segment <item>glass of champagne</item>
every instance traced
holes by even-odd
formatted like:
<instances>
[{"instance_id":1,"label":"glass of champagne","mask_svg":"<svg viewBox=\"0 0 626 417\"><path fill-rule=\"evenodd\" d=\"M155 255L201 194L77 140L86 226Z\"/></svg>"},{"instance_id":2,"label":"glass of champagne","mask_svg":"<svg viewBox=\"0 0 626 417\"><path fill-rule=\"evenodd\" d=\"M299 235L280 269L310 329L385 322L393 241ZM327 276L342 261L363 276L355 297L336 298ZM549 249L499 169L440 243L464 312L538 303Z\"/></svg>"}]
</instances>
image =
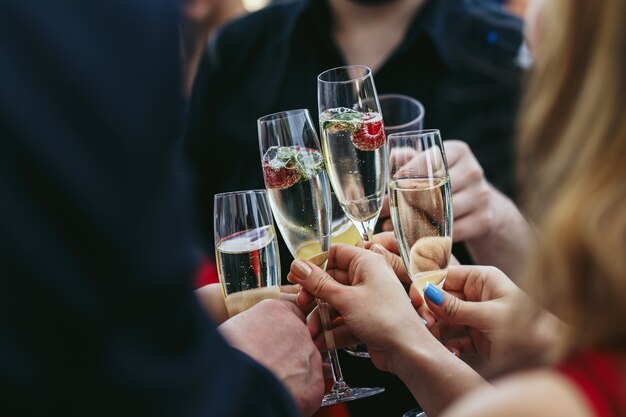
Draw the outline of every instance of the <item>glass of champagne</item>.
<instances>
[{"instance_id":1,"label":"glass of champagne","mask_svg":"<svg viewBox=\"0 0 626 417\"><path fill-rule=\"evenodd\" d=\"M324 155L332 187L343 210L357 228L364 241L369 241L381 210L385 192L386 170L387 161L385 144L386 140L383 120L371 70L365 66L344 66L322 72L318 77L318 95L319 119Z\"/></svg>"},{"instance_id":2,"label":"glass of champagne","mask_svg":"<svg viewBox=\"0 0 626 417\"><path fill-rule=\"evenodd\" d=\"M352 65L330 69L321 73L318 77L318 103L320 128L325 159L332 187L343 210L359 232L363 241L371 240L383 204L386 185L386 137L382 115L371 70L365 66ZM357 345L343 349L352 356L370 358L365 345Z\"/></svg>"},{"instance_id":3,"label":"glass of champagne","mask_svg":"<svg viewBox=\"0 0 626 417\"><path fill-rule=\"evenodd\" d=\"M389 134L411 131L422 130L425 116L425 110L421 102L412 97L400 94L380 94L379 99L380 106L385 122L385 132L388 138ZM385 217L380 217L375 228L375 233L382 232L383 223L390 218L388 213Z\"/></svg>"},{"instance_id":4,"label":"glass of champagne","mask_svg":"<svg viewBox=\"0 0 626 417\"><path fill-rule=\"evenodd\" d=\"M331 241L332 206L330 188L317 134L313 126L308 110L292 110L261 117L257 122L263 174L273 214L279 229L290 251L294 258L307 260L323 268L326 267ZM318 307L326 339L334 383L331 391L324 395L322 406L363 398L383 392L384 388L350 388L344 381L335 346L330 319L328 304L318 299Z\"/></svg>"},{"instance_id":5,"label":"glass of champagne","mask_svg":"<svg viewBox=\"0 0 626 417\"><path fill-rule=\"evenodd\" d=\"M388 136L389 158L389 184L391 216L402 259L413 283L423 296L424 286L429 282L440 287L445 279L447 268L451 257L453 220L451 188L444 147L438 130L424 130L392 134ZM427 417L420 408L405 412L404 417Z\"/></svg>"},{"instance_id":6,"label":"glass of champagne","mask_svg":"<svg viewBox=\"0 0 626 417\"><path fill-rule=\"evenodd\" d=\"M258 302L267 298L280 298L280 266L276 235L266 190L252 190L218 194L214 198L215 247L219 279L224 293L226 307L231 317L251 307Z\"/></svg>"},{"instance_id":7,"label":"glass of champagne","mask_svg":"<svg viewBox=\"0 0 626 417\"><path fill-rule=\"evenodd\" d=\"M423 130L389 135L389 184L391 216L402 259L414 285L421 293L428 282L441 287L446 276L448 265L451 257L453 221L451 187L444 147L438 130Z\"/></svg>"},{"instance_id":8,"label":"glass of champagne","mask_svg":"<svg viewBox=\"0 0 626 417\"><path fill-rule=\"evenodd\" d=\"M399 133L408 131L423 130L423 122L425 115L425 109L421 102L414 98L409 96L398 94L380 94L379 99L381 110L385 123L385 132L387 136L394 133Z\"/></svg>"}]
</instances>

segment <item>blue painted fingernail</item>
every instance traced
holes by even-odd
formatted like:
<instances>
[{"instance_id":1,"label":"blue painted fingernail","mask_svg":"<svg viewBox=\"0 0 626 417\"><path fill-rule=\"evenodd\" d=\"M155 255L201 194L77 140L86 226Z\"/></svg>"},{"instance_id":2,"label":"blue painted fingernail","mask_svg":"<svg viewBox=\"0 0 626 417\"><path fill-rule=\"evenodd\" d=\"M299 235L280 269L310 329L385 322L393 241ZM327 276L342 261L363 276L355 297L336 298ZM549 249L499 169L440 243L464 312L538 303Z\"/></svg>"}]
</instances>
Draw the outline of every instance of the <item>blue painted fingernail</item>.
<instances>
[{"instance_id":1,"label":"blue painted fingernail","mask_svg":"<svg viewBox=\"0 0 626 417\"><path fill-rule=\"evenodd\" d=\"M427 298L431 300L434 304L439 305L444 301L444 296L442 291L437 287L431 283L427 283L425 287L424 288L424 293Z\"/></svg>"}]
</instances>

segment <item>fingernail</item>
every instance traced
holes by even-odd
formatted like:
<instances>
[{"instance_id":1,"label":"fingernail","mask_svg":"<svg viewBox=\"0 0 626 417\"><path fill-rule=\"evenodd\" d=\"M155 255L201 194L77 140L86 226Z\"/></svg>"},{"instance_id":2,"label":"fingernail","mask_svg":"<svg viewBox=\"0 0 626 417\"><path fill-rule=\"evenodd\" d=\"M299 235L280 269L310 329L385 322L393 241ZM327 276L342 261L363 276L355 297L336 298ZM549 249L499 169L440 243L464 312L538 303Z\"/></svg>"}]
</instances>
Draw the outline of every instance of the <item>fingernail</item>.
<instances>
[{"instance_id":1,"label":"fingernail","mask_svg":"<svg viewBox=\"0 0 626 417\"><path fill-rule=\"evenodd\" d=\"M426 325L428 324L427 320L426 320L422 318L423 324Z\"/></svg>"},{"instance_id":2,"label":"fingernail","mask_svg":"<svg viewBox=\"0 0 626 417\"><path fill-rule=\"evenodd\" d=\"M431 300L434 304L439 305L443 302L444 298L443 292L437 287L431 283L427 283L424 288L424 293L427 298Z\"/></svg>"},{"instance_id":3,"label":"fingernail","mask_svg":"<svg viewBox=\"0 0 626 417\"><path fill-rule=\"evenodd\" d=\"M307 278L312 272L312 268L305 262L301 260L296 260L292 263L291 270L297 279L302 280Z\"/></svg>"},{"instance_id":4,"label":"fingernail","mask_svg":"<svg viewBox=\"0 0 626 417\"><path fill-rule=\"evenodd\" d=\"M386 250L380 245L378 244L374 244L373 246L372 244L371 250L376 253L384 256L386 254Z\"/></svg>"}]
</instances>

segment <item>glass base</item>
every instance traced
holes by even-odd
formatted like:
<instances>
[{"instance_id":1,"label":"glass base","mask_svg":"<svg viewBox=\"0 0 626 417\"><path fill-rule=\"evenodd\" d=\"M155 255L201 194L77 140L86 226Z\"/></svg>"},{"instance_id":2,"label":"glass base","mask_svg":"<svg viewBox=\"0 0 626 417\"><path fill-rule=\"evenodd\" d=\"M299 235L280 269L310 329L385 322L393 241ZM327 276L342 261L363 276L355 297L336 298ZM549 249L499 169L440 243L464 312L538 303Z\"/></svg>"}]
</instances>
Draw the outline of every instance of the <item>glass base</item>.
<instances>
[{"instance_id":1,"label":"glass base","mask_svg":"<svg viewBox=\"0 0 626 417\"><path fill-rule=\"evenodd\" d=\"M352 356L362 358L370 358L366 345L362 344L361 344L350 346L343 348L344 351Z\"/></svg>"},{"instance_id":2,"label":"glass base","mask_svg":"<svg viewBox=\"0 0 626 417\"><path fill-rule=\"evenodd\" d=\"M427 417L426 413L424 412L420 409L417 408L412 410L405 412L402 417Z\"/></svg>"},{"instance_id":3,"label":"glass base","mask_svg":"<svg viewBox=\"0 0 626 417\"><path fill-rule=\"evenodd\" d=\"M369 397L374 395L379 394L385 391L385 389L381 387L375 387L373 388L348 388L342 391L332 391L325 394L321 404L322 407L335 404L359 399Z\"/></svg>"}]
</instances>

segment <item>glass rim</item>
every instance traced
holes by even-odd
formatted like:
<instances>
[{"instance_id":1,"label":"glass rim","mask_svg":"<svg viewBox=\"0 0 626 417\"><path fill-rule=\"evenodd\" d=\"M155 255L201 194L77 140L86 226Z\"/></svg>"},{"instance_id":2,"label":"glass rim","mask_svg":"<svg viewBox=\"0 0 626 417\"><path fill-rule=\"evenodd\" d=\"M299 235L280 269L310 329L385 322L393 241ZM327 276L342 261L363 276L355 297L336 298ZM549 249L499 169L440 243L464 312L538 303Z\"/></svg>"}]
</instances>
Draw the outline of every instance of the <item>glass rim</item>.
<instances>
[{"instance_id":1,"label":"glass rim","mask_svg":"<svg viewBox=\"0 0 626 417\"><path fill-rule=\"evenodd\" d=\"M389 134L386 138L390 140L396 138L419 137L430 135L436 133L441 141L441 135L439 129L422 129L418 130L404 132L400 132Z\"/></svg>"},{"instance_id":2,"label":"glass rim","mask_svg":"<svg viewBox=\"0 0 626 417\"><path fill-rule=\"evenodd\" d=\"M225 197L239 195L259 195L259 194L267 196L267 189L255 189L251 190L242 190L226 192L218 193L214 194L214 200L218 198L219 197Z\"/></svg>"},{"instance_id":3,"label":"glass rim","mask_svg":"<svg viewBox=\"0 0 626 417\"><path fill-rule=\"evenodd\" d=\"M371 76L372 76L372 71L370 67L363 65L346 65L344 66L340 66L328 69L320 73L317 77L318 82L322 83L331 84L345 84L352 83L356 81L361 81ZM365 74L357 77L351 78L349 80L339 81L333 81L325 80L322 78L325 74L342 69L347 69L349 68L359 68L365 70Z\"/></svg>"},{"instance_id":4,"label":"glass rim","mask_svg":"<svg viewBox=\"0 0 626 417\"><path fill-rule=\"evenodd\" d=\"M425 109L422 103L418 100L413 97L406 95L392 93L394 94L382 94L378 95L379 104L382 108L381 100L382 101L386 98L400 98L405 99L410 102L416 105L416 107L420 110L420 114L412 120L402 124L385 126L386 128L397 129L401 129L411 125L417 121L423 120L425 116Z\"/></svg>"},{"instance_id":5,"label":"glass rim","mask_svg":"<svg viewBox=\"0 0 626 417\"><path fill-rule=\"evenodd\" d=\"M271 122L284 119L287 119L298 114L303 114L310 118L310 114L309 110L305 108L299 109L293 109L280 111L272 113L262 116L257 119L258 124Z\"/></svg>"}]
</instances>

